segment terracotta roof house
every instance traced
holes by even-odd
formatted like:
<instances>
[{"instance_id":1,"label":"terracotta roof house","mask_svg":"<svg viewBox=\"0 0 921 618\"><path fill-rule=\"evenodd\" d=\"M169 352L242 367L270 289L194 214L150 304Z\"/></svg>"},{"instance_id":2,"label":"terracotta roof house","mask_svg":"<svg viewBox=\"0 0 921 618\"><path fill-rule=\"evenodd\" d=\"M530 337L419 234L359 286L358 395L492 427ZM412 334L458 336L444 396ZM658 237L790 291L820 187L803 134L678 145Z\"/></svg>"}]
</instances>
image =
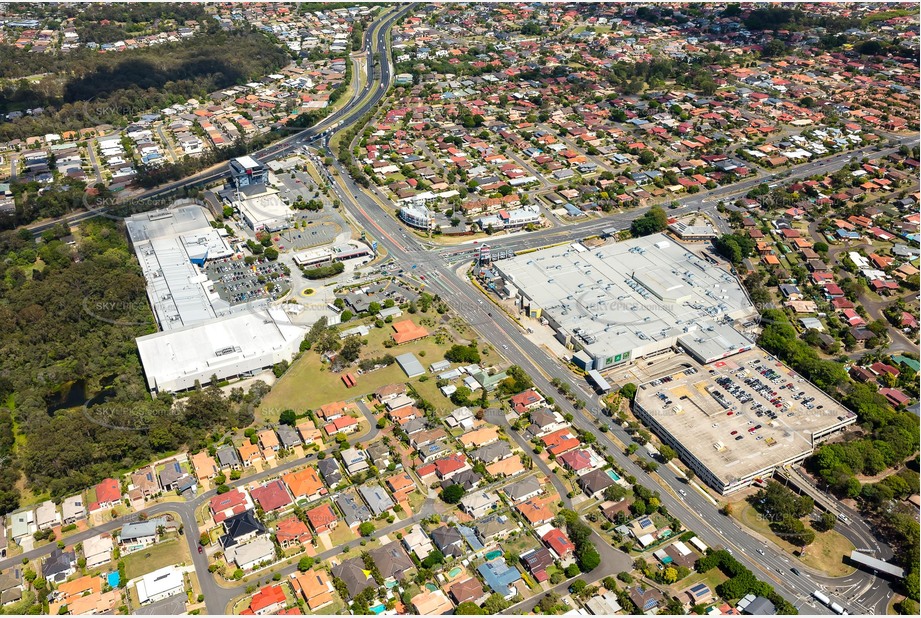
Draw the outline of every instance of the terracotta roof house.
<instances>
[{"instance_id":1,"label":"terracotta roof house","mask_svg":"<svg viewBox=\"0 0 921 618\"><path fill-rule=\"evenodd\" d=\"M533 526L544 524L552 520L554 516L552 511L546 505L546 501L537 498L532 498L515 506L520 514Z\"/></svg>"},{"instance_id":2,"label":"terracotta roof house","mask_svg":"<svg viewBox=\"0 0 921 618\"><path fill-rule=\"evenodd\" d=\"M116 479L111 478L107 478L95 486L96 502L90 506L90 511L94 511L99 509L112 507L121 502L122 496L120 484Z\"/></svg>"},{"instance_id":3,"label":"terracotta roof house","mask_svg":"<svg viewBox=\"0 0 921 618\"><path fill-rule=\"evenodd\" d=\"M386 483L394 497L398 502L404 500L413 492L417 490L417 486L408 472L401 472L386 479Z\"/></svg>"},{"instance_id":4,"label":"terracotta roof house","mask_svg":"<svg viewBox=\"0 0 921 618\"><path fill-rule=\"evenodd\" d=\"M309 502L320 498L328 493L327 489L320 479L314 467L308 467L302 470L283 475L282 479L289 489L295 500L306 498Z\"/></svg>"},{"instance_id":5,"label":"terracotta roof house","mask_svg":"<svg viewBox=\"0 0 921 618\"><path fill-rule=\"evenodd\" d=\"M553 551L557 558L561 560L566 560L572 557L575 550L575 546L565 534L557 528L552 528L541 537L541 539L549 549Z\"/></svg>"},{"instance_id":6,"label":"terracotta roof house","mask_svg":"<svg viewBox=\"0 0 921 618\"><path fill-rule=\"evenodd\" d=\"M233 489L231 491L213 496L210 500L210 510L213 516L215 523L220 523L229 517L241 513L251 507L250 506L247 495L239 489Z\"/></svg>"},{"instance_id":7,"label":"terracotta roof house","mask_svg":"<svg viewBox=\"0 0 921 618\"><path fill-rule=\"evenodd\" d=\"M519 413L539 407L544 403L544 398L538 393L532 389L529 389L521 393L515 395L510 399L510 403L513 409Z\"/></svg>"},{"instance_id":8,"label":"terracotta roof house","mask_svg":"<svg viewBox=\"0 0 921 618\"><path fill-rule=\"evenodd\" d=\"M264 587L254 594L250 602L249 608L240 614L261 615L274 614L279 610L283 609L286 604L286 598L283 588L279 585L273 585Z\"/></svg>"},{"instance_id":9,"label":"terracotta roof house","mask_svg":"<svg viewBox=\"0 0 921 618\"><path fill-rule=\"evenodd\" d=\"M210 479L218 474L219 469L213 457L210 456L207 451L201 451L190 458L196 477L201 480L206 479Z\"/></svg>"},{"instance_id":10,"label":"terracotta roof house","mask_svg":"<svg viewBox=\"0 0 921 618\"><path fill-rule=\"evenodd\" d=\"M283 549L302 545L311 541L313 537L307 526L295 516L292 516L279 521L276 526L276 538Z\"/></svg>"},{"instance_id":11,"label":"terracotta roof house","mask_svg":"<svg viewBox=\"0 0 921 618\"><path fill-rule=\"evenodd\" d=\"M333 530L338 524L338 519L334 511L328 503L325 503L306 512L306 516L315 533L319 534Z\"/></svg>"},{"instance_id":12,"label":"terracotta roof house","mask_svg":"<svg viewBox=\"0 0 921 618\"><path fill-rule=\"evenodd\" d=\"M410 603L418 615L428 616L431 615L442 615L454 612L454 607L444 592L438 589L433 591L427 589L411 598Z\"/></svg>"},{"instance_id":13,"label":"terracotta roof house","mask_svg":"<svg viewBox=\"0 0 921 618\"><path fill-rule=\"evenodd\" d=\"M466 449L480 447L490 444L499 440L498 430L494 427L484 427L477 430L463 434L459 438L463 445Z\"/></svg>"},{"instance_id":14,"label":"terracotta roof house","mask_svg":"<svg viewBox=\"0 0 921 618\"><path fill-rule=\"evenodd\" d=\"M334 601L334 588L330 579L325 570L319 569L315 570L311 569L297 576L294 580L292 584L295 590L304 600L310 610L315 611L326 606Z\"/></svg>"},{"instance_id":15,"label":"terracotta roof house","mask_svg":"<svg viewBox=\"0 0 921 618\"><path fill-rule=\"evenodd\" d=\"M284 484L279 480L274 480L251 490L251 496L260 506L265 512L269 512L280 509L291 504L292 500Z\"/></svg>"}]
</instances>

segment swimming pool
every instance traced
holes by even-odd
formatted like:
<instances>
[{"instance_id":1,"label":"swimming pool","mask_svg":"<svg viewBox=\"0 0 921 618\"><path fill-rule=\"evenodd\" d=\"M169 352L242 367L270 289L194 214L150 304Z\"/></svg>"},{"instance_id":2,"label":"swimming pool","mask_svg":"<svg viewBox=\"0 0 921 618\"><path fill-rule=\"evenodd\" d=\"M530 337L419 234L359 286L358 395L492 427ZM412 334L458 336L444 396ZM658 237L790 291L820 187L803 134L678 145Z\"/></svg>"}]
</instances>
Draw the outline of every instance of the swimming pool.
<instances>
[{"instance_id":1,"label":"swimming pool","mask_svg":"<svg viewBox=\"0 0 921 618\"><path fill-rule=\"evenodd\" d=\"M609 477L616 482L620 480L621 477L615 472L613 470L609 469L606 472Z\"/></svg>"},{"instance_id":2,"label":"swimming pool","mask_svg":"<svg viewBox=\"0 0 921 618\"><path fill-rule=\"evenodd\" d=\"M460 567L454 567L449 571L448 576L452 579L456 577L461 573L463 569Z\"/></svg>"},{"instance_id":3,"label":"swimming pool","mask_svg":"<svg viewBox=\"0 0 921 618\"><path fill-rule=\"evenodd\" d=\"M380 614L386 610L386 605L380 603L376 605L369 608L371 612L372 612L376 615Z\"/></svg>"},{"instance_id":4,"label":"swimming pool","mask_svg":"<svg viewBox=\"0 0 921 618\"><path fill-rule=\"evenodd\" d=\"M425 586L428 590L433 592L438 590L437 586L435 584L431 583L426 583Z\"/></svg>"},{"instance_id":5,"label":"swimming pool","mask_svg":"<svg viewBox=\"0 0 921 618\"><path fill-rule=\"evenodd\" d=\"M503 552L500 550L495 550L488 552L485 556L485 560L489 561L493 560L503 555Z\"/></svg>"}]
</instances>

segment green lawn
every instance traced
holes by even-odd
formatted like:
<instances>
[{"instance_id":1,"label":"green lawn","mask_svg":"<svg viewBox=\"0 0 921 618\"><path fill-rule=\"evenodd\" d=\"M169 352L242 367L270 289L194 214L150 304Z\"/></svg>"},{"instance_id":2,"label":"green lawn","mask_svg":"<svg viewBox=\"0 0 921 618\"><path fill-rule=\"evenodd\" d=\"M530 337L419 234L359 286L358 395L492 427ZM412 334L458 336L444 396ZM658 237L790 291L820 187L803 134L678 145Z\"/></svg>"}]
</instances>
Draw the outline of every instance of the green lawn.
<instances>
[{"instance_id":1,"label":"green lawn","mask_svg":"<svg viewBox=\"0 0 921 618\"><path fill-rule=\"evenodd\" d=\"M188 561L187 544L179 539L163 541L145 549L123 556L121 560L125 563L126 577L130 580L166 566Z\"/></svg>"},{"instance_id":2,"label":"green lawn","mask_svg":"<svg viewBox=\"0 0 921 618\"><path fill-rule=\"evenodd\" d=\"M840 577L852 573L855 569L845 564L842 558L855 548L853 544L837 531L831 531L822 533L816 532L815 541L806 548L805 555L798 557L804 564L834 577ZM795 546L780 538L771 530L767 521L760 517L756 510L746 502L740 502L735 505L733 516L738 518L742 523L758 532L792 555L794 551L799 551L799 547Z\"/></svg>"},{"instance_id":3,"label":"green lawn","mask_svg":"<svg viewBox=\"0 0 921 618\"><path fill-rule=\"evenodd\" d=\"M357 385L350 389L346 388L340 377L345 373L331 373L316 352L309 351L296 360L263 401L258 411L259 419L275 422L282 411L289 408L299 412L317 408L326 403L353 399L372 393L382 386L393 383L405 383L409 379L397 364L359 376L352 370L357 380ZM414 353L424 367L444 358L444 353L454 342L449 340L439 345L433 336L391 348L385 348L382 343L394 333L389 324L381 329L373 328L367 337L368 345L362 348L361 358L379 357L389 353L396 356L406 353ZM451 405L447 399L441 396L430 375L430 381L421 385L424 389L429 383L440 399L431 398L435 406ZM417 323L424 314L406 315ZM354 321L347 324L350 328L362 322ZM435 330L427 327L431 333Z\"/></svg>"}]
</instances>

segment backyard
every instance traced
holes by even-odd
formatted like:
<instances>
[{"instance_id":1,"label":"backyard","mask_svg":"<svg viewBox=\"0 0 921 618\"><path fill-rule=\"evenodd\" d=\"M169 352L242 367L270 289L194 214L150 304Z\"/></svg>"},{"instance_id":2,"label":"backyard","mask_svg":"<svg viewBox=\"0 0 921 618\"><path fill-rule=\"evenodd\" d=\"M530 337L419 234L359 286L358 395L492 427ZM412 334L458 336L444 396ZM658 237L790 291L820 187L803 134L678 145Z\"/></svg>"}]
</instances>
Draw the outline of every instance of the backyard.
<instances>
[{"instance_id":1,"label":"backyard","mask_svg":"<svg viewBox=\"0 0 921 618\"><path fill-rule=\"evenodd\" d=\"M177 537L169 540L160 542L147 548L125 555L121 559L125 564L125 576L130 580L163 567L188 561L189 557L186 543L180 541Z\"/></svg>"}]
</instances>

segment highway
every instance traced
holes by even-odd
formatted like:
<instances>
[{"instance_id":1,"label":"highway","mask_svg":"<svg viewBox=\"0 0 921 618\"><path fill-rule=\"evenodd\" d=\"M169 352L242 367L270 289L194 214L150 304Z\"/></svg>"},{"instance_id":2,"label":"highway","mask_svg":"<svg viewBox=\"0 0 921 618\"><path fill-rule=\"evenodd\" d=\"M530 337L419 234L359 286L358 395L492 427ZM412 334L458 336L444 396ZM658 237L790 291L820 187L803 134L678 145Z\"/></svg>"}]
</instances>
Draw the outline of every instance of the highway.
<instances>
[{"instance_id":1,"label":"highway","mask_svg":"<svg viewBox=\"0 0 921 618\"><path fill-rule=\"evenodd\" d=\"M364 86L356 91L344 106L315 125L294 133L250 155L264 162L286 157L317 138L329 138L333 131L345 128L359 119L370 110L385 96L393 79L392 64L381 62L381 80L368 79ZM182 188L207 185L227 176L229 172L226 161L182 180L165 184L153 189L129 196L119 202L124 204L142 202L166 196ZM389 58L389 54L386 34L394 23L410 12L412 4L387 10L370 25L366 34L365 53L373 46L374 53L383 58ZM108 216L103 208L69 214L59 218L38 222L25 227L37 235L60 223L75 224L101 215Z\"/></svg>"}]
</instances>

